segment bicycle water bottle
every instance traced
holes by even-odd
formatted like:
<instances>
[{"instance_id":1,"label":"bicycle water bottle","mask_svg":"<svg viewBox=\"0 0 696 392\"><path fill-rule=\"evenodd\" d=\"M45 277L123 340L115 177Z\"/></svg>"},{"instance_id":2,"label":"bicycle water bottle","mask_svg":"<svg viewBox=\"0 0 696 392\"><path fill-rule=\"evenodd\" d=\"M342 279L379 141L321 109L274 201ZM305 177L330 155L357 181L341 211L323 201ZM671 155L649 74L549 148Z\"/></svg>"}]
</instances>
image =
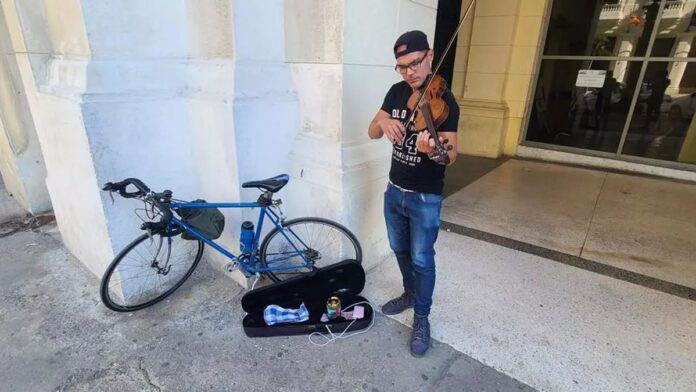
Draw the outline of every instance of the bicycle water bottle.
<instances>
[{"instance_id":1,"label":"bicycle water bottle","mask_svg":"<svg viewBox=\"0 0 696 392\"><path fill-rule=\"evenodd\" d=\"M240 239L240 251L243 253L251 253L253 247L254 237L255 237L254 230L254 226L252 222L248 221L244 221L241 226Z\"/></svg>"}]
</instances>

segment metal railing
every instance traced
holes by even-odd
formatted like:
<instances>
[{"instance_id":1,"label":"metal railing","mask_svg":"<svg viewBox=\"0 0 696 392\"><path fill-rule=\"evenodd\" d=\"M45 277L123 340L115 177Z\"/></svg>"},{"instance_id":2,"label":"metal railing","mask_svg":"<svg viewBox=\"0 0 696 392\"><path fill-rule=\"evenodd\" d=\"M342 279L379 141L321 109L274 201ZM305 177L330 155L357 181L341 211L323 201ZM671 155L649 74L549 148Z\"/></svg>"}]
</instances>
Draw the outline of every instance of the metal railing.
<instances>
[{"instance_id":1,"label":"metal railing","mask_svg":"<svg viewBox=\"0 0 696 392\"><path fill-rule=\"evenodd\" d=\"M622 4L604 4L602 8L602 13L608 13L621 11L621 10L623 6Z\"/></svg>"},{"instance_id":2,"label":"metal railing","mask_svg":"<svg viewBox=\"0 0 696 392\"><path fill-rule=\"evenodd\" d=\"M666 0L665 7L663 13L663 19L668 18L681 18L683 15L684 8L686 1L682 0Z\"/></svg>"},{"instance_id":3,"label":"metal railing","mask_svg":"<svg viewBox=\"0 0 696 392\"><path fill-rule=\"evenodd\" d=\"M602 9L600 15L600 20L615 20L622 19L624 16L623 7L624 9L624 1L613 3L607 3L603 4Z\"/></svg>"}]
</instances>

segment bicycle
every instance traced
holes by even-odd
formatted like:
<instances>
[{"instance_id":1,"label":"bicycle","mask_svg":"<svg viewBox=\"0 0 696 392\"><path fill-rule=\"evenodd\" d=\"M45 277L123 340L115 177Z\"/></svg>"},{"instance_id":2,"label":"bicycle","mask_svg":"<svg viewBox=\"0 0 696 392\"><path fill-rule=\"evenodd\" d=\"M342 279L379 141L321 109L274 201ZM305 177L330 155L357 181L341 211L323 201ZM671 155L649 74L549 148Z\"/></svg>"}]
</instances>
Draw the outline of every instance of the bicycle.
<instances>
[{"instance_id":1,"label":"bicycle","mask_svg":"<svg viewBox=\"0 0 696 392\"><path fill-rule=\"evenodd\" d=\"M202 257L204 246L207 244L231 260L227 265L228 272L238 268L248 277L256 276L256 282L264 274L276 283L292 277L311 273L317 269L349 259L362 263L362 249L355 235L343 225L327 219L312 217L299 218L287 221L280 207L282 201L272 197L288 183L289 176L281 175L264 180L242 183L242 188L257 188L263 192L256 202L226 203L210 203L203 201L188 202L172 198L172 190L155 193L137 178L129 178L117 183L106 183L102 189L111 193L116 192L125 198L135 198L144 202L149 221L144 220L141 229L146 231L119 252L106 270L101 280L100 295L102 302L111 310L122 312L136 311L158 303L178 289L193 272ZM237 256L189 224L182 216L196 209L215 209L219 208L259 208L258 222L252 240L247 239L247 245ZM270 220L274 226L259 245L259 240L265 220Z\"/></svg>"}]
</instances>

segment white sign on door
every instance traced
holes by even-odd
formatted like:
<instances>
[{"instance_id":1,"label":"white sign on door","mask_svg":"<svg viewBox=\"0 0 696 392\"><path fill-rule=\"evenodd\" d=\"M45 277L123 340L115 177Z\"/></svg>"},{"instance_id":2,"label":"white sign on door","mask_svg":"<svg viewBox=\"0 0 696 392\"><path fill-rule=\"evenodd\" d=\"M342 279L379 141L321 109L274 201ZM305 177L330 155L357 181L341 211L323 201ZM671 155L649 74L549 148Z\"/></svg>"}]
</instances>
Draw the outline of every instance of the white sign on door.
<instances>
[{"instance_id":1,"label":"white sign on door","mask_svg":"<svg viewBox=\"0 0 696 392\"><path fill-rule=\"evenodd\" d=\"M576 81L576 87L584 87L599 88L603 87L606 76L606 70L579 70Z\"/></svg>"}]
</instances>

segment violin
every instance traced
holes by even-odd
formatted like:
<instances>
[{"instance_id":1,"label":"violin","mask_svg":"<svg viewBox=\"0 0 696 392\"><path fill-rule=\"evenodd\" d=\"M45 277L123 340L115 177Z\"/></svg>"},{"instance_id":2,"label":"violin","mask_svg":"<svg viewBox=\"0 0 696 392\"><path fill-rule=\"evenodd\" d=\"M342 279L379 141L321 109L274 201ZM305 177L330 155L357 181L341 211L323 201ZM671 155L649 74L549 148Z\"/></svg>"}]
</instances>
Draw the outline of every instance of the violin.
<instances>
[{"instance_id":1,"label":"violin","mask_svg":"<svg viewBox=\"0 0 696 392\"><path fill-rule=\"evenodd\" d=\"M447 165L451 162L448 153L454 147L451 145L446 145L447 140L440 141L436 130L447 118L449 114L449 109L446 103L442 97L447 88L447 83L437 72L467 16L475 3L475 0L473 0L469 5L447 45L437 64L433 73L426 81L422 87L414 92L409 98L407 105L411 113L406 125L412 124L418 132L425 130L429 132L435 143L435 147L432 153L428 154L431 160L443 165Z\"/></svg>"},{"instance_id":2,"label":"violin","mask_svg":"<svg viewBox=\"0 0 696 392\"><path fill-rule=\"evenodd\" d=\"M448 165L450 161L448 152L452 150L453 146L446 144L447 140L440 141L436 130L447 118L449 114L449 108L447 104L443 99L443 95L447 88L447 82L439 75L430 75L428 83L424 83L425 87L414 91L407 102L407 106L411 111L412 114L409 120L418 132L425 130L429 132L435 143L435 148L433 152L429 154L429 158L437 163L444 165Z\"/></svg>"},{"instance_id":3,"label":"violin","mask_svg":"<svg viewBox=\"0 0 696 392\"><path fill-rule=\"evenodd\" d=\"M427 86L427 90L423 89L416 90L409 98L407 105L411 111L416 111L414 118L414 125L416 130L420 132L429 128L422 110L425 105L429 107L432 120L436 128L440 126L447 118L449 114L449 108L442 97L447 88L447 82L439 75L431 75L424 85ZM416 108L422 95L425 96L420 106ZM432 83L427 82L432 78Z\"/></svg>"}]
</instances>

